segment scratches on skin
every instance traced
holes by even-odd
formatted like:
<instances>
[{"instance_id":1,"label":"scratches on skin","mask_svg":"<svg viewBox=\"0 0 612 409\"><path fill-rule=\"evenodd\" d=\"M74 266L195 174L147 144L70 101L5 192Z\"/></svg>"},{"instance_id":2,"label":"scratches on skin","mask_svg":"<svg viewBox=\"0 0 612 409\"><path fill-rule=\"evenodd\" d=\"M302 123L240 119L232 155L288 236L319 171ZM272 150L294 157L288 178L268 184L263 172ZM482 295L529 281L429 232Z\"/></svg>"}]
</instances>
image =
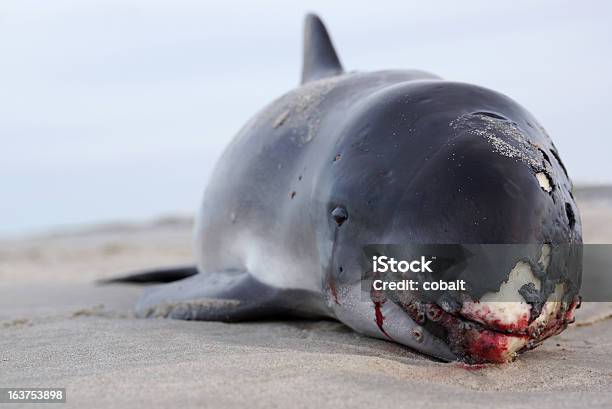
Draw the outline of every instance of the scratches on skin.
<instances>
[{"instance_id":1,"label":"scratches on skin","mask_svg":"<svg viewBox=\"0 0 612 409\"><path fill-rule=\"evenodd\" d=\"M326 278L327 286L334 302L336 305L340 305L336 284L330 269L328 269L327 277ZM337 225L334 233L333 242L331 252L331 266L334 266L335 261L335 257L337 245L338 236L339 230ZM342 269L342 267L339 268Z\"/></svg>"},{"instance_id":2,"label":"scratches on skin","mask_svg":"<svg viewBox=\"0 0 612 409\"><path fill-rule=\"evenodd\" d=\"M336 285L333 279L329 278L328 281L328 285L333 299L336 305L340 305L339 298L338 300L338 295Z\"/></svg>"},{"instance_id":3,"label":"scratches on skin","mask_svg":"<svg viewBox=\"0 0 612 409\"><path fill-rule=\"evenodd\" d=\"M544 157L539 149L530 143L526 136L516 123L496 115L478 112L480 113L466 114L462 115L450 122L450 126L454 129L467 132L473 135L480 136L486 139L491 145L494 151L503 156L520 161L528 165L537 172L541 172L545 171L550 173L550 164L544 160Z\"/></svg>"},{"instance_id":4,"label":"scratches on skin","mask_svg":"<svg viewBox=\"0 0 612 409\"><path fill-rule=\"evenodd\" d=\"M551 152L557 161L560 166L567 177L569 177L567 170L560 157L558 153L555 149L551 149Z\"/></svg>"},{"instance_id":5,"label":"scratches on skin","mask_svg":"<svg viewBox=\"0 0 612 409\"><path fill-rule=\"evenodd\" d=\"M290 110L286 110L282 112L281 113L274 121L272 125L274 127L272 128L277 128L281 126L286 121L290 114Z\"/></svg>"},{"instance_id":6,"label":"scratches on skin","mask_svg":"<svg viewBox=\"0 0 612 409\"><path fill-rule=\"evenodd\" d=\"M376 323L382 334L386 336L389 340L394 341L392 337L385 331L384 327L384 323L385 317L382 312L382 308L383 304L387 301L387 299L383 291L375 290L373 286L370 292L370 297L373 303L374 307L374 311L375 319Z\"/></svg>"},{"instance_id":7,"label":"scratches on skin","mask_svg":"<svg viewBox=\"0 0 612 409\"><path fill-rule=\"evenodd\" d=\"M341 81L349 74L325 78L318 80L309 82L301 87L288 93L281 97L278 103L282 108L280 111L276 110L265 113L269 116L273 128L287 127L290 132L290 136L296 144L303 145L309 142L316 137L320 123L321 117L320 106L327 96L336 86Z\"/></svg>"},{"instance_id":8,"label":"scratches on skin","mask_svg":"<svg viewBox=\"0 0 612 409\"><path fill-rule=\"evenodd\" d=\"M393 341L393 338L387 333L383 327L385 317L382 313L381 308L384 302L380 301L373 301L374 305L376 323L382 333L388 338Z\"/></svg>"},{"instance_id":9,"label":"scratches on skin","mask_svg":"<svg viewBox=\"0 0 612 409\"><path fill-rule=\"evenodd\" d=\"M570 203L565 203L566 216L567 216L569 227L571 229L573 229L575 225L576 220L574 212Z\"/></svg>"}]
</instances>

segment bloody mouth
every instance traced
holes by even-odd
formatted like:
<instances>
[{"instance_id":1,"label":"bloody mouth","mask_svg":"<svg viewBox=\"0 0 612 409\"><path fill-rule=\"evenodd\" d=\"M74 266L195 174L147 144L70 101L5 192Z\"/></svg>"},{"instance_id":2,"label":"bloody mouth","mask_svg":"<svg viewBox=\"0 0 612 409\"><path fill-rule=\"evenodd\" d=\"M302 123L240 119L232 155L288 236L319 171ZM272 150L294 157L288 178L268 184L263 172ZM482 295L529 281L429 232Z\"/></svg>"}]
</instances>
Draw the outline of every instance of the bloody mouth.
<instances>
[{"instance_id":1,"label":"bloody mouth","mask_svg":"<svg viewBox=\"0 0 612 409\"><path fill-rule=\"evenodd\" d=\"M544 320L535 320L530 323L526 320L514 323L487 322L486 324L472 320L459 314L450 314L434 303L414 302L404 306L404 310L408 313L413 320L421 325L432 334L441 338L448 344L451 350L459 359L467 364L474 365L486 363L503 363L513 361L518 354L539 346L544 340L561 332L574 320L574 312L580 303L578 295L571 303L551 303L550 317Z\"/></svg>"}]
</instances>

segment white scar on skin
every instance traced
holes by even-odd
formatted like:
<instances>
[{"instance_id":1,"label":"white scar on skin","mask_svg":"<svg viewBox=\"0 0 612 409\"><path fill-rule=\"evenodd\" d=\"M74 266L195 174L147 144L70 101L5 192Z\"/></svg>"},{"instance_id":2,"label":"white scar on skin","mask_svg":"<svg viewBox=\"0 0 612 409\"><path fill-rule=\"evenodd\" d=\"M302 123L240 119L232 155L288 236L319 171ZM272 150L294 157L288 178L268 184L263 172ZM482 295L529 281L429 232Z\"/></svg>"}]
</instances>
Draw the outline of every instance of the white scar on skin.
<instances>
[{"instance_id":1,"label":"white scar on skin","mask_svg":"<svg viewBox=\"0 0 612 409\"><path fill-rule=\"evenodd\" d=\"M552 191L552 187L550 179L544 172L539 172L535 175L541 188L545 191L547 192L551 192Z\"/></svg>"},{"instance_id":2,"label":"white scar on skin","mask_svg":"<svg viewBox=\"0 0 612 409\"><path fill-rule=\"evenodd\" d=\"M534 274L529 264L519 261L510 272L508 280L500 286L500 291L496 293L489 293L482 297L480 302L465 302L460 313L467 318L481 323L492 328L504 328L508 330L531 334L537 339L541 333L556 316L563 306L562 298L566 290L564 283L557 284L554 291L543 305L540 315L531 324L527 324L530 317L531 305L527 304L518 291L524 284L533 283L536 289L540 290L541 282ZM504 353L508 361L512 359L516 353L530 342L528 336L518 336L508 335L506 349ZM549 267L551 256L551 247L547 244L543 244L539 261L545 271ZM505 301L494 301L500 299Z\"/></svg>"},{"instance_id":3,"label":"white scar on skin","mask_svg":"<svg viewBox=\"0 0 612 409\"><path fill-rule=\"evenodd\" d=\"M550 263L551 255L551 246L548 244L544 244L542 247L541 251L541 255L538 261L543 266L543 270L545 270L546 271Z\"/></svg>"},{"instance_id":4,"label":"white scar on skin","mask_svg":"<svg viewBox=\"0 0 612 409\"><path fill-rule=\"evenodd\" d=\"M538 292L541 287L540 279L535 276L529 264L520 260L510 272L507 281L502 284L498 292L484 294L478 302L464 302L460 314L471 320L476 321L494 328L499 326L516 330L527 330L531 309L531 305L527 303L519 292L523 285L532 283ZM563 285L559 284L555 289L556 291L549 297L542 310L542 314L529 326L540 324L549 320L550 316L560 308L560 301L564 291ZM543 244L539 261L545 271L549 267L550 260L551 245Z\"/></svg>"},{"instance_id":5,"label":"white scar on skin","mask_svg":"<svg viewBox=\"0 0 612 409\"><path fill-rule=\"evenodd\" d=\"M530 315L531 305L528 304L519 293L519 289L524 285L529 283L533 283L539 292L541 284L540 280L533 274L530 265L520 260L511 271L506 282L502 283L498 292L485 294L481 297L479 302L464 302L460 313L467 318L493 327L498 326L506 327L516 325L522 322L526 325Z\"/></svg>"},{"instance_id":6,"label":"white scar on skin","mask_svg":"<svg viewBox=\"0 0 612 409\"><path fill-rule=\"evenodd\" d=\"M565 285L559 282L555 287L555 291L550 295L545 303L539 316L530 324L530 328L545 326L549 321L555 317L557 312L561 309L563 296L565 292ZM539 262L543 267L545 271L550 264L551 254L551 246L548 244L544 244L542 248L541 256Z\"/></svg>"}]
</instances>

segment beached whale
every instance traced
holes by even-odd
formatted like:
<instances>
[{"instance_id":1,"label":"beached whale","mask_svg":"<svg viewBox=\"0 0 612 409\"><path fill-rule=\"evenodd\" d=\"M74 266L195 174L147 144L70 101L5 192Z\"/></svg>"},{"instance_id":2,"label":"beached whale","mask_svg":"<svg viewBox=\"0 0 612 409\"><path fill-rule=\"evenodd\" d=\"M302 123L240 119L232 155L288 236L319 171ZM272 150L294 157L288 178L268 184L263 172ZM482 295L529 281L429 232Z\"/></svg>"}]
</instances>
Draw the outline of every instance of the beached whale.
<instances>
[{"instance_id":1,"label":"beached whale","mask_svg":"<svg viewBox=\"0 0 612 409\"><path fill-rule=\"evenodd\" d=\"M182 319L235 321L289 316L334 318L363 334L394 341L436 358L474 363L507 361L566 328L578 303L581 269L579 251L570 246L581 245L581 224L568 175L549 136L530 113L508 97L482 87L444 80L426 72L411 70L345 73L320 18L310 15L306 18L302 84L265 107L241 129L220 159L207 187L194 231L197 267L154 271L123 278L115 281L177 281L148 289L136 306L139 315ZM465 264L460 277L448 276L449 281L465 277L476 299L464 295L428 300L399 300L363 285L369 266L363 261L364 245L401 244L513 245L486 267Z\"/></svg>"}]
</instances>

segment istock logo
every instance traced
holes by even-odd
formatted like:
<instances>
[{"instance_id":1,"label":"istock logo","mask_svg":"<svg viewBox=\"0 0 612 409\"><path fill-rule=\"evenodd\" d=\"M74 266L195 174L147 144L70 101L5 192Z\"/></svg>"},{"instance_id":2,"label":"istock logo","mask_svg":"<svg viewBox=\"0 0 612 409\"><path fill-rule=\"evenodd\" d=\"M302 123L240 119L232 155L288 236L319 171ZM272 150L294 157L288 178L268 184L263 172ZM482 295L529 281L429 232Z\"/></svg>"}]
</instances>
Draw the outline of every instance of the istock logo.
<instances>
[{"instance_id":1,"label":"istock logo","mask_svg":"<svg viewBox=\"0 0 612 409\"><path fill-rule=\"evenodd\" d=\"M427 261L425 256L421 256L420 260L415 260L409 261L403 260L397 261L394 257L380 256L373 256L373 272L399 272L404 273L409 271L412 272L433 272L430 265L436 257L432 257Z\"/></svg>"}]
</instances>

